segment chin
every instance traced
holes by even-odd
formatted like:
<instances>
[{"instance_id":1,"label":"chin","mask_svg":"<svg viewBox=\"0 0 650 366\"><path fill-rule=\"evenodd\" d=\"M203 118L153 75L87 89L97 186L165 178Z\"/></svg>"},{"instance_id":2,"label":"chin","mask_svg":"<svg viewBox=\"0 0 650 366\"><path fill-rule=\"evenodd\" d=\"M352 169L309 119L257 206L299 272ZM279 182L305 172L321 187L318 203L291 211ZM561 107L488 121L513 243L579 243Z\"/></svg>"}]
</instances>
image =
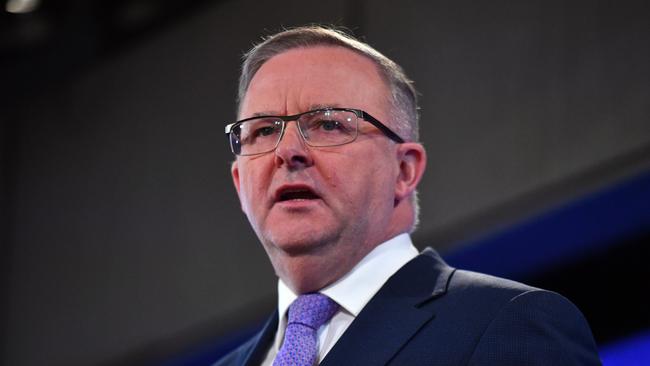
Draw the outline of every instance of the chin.
<instances>
[{"instance_id":1,"label":"chin","mask_svg":"<svg viewBox=\"0 0 650 366\"><path fill-rule=\"evenodd\" d=\"M333 282L341 275L340 270L345 267L344 258L340 258L334 253L329 253L316 254L312 251L292 248L295 252L301 254L289 254L285 251L269 256L273 267L277 276L281 278L296 294L300 294L317 291Z\"/></svg>"},{"instance_id":2,"label":"chin","mask_svg":"<svg viewBox=\"0 0 650 366\"><path fill-rule=\"evenodd\" d=\"M268 245L273 248L274 251L278 251L285 255L292 256L317 255L336 243L338 235L310 230L299 230L301 231L286 230L273 236L273 234L266 236Z\"/></svg>"}]
</instances>

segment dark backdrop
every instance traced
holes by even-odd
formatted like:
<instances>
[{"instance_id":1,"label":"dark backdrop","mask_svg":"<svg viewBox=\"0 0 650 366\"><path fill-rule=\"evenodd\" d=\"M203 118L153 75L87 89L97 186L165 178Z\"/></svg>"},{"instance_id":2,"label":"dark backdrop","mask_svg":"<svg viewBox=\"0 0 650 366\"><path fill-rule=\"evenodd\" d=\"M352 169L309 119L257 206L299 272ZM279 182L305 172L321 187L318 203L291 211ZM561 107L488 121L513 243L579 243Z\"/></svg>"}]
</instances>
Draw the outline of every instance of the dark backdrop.
<instances>
[{"instance_id":1,"label":"dark backdrop","mask_svg":"<svg viewBox=\"0 0 650 366\"><path fill-rule=\"evenodd\" d=\"M650 88L649 7L645 1L536 1L447 2L332 1L308 4L294 0L266 3L244 0L161 6L152 1L116 2L119 12L103 2L66 2L59 12L49 3L32 15L3 15L3 65L0 198L2 365L95 365L146 364L182 353L207 340L219 339L255 325L274 307L275 277L240 208L229 175L230 157L222 127L233 120L240 55L262 36L283 26L329 21L346 27L402 65L421 91L422 140L429 154L429 166L420 190L422 208L421 225L414 237L419 247L434 246L447 254L478 237L617 184L648 170L650 163ZM579 265L572 274L588 281L598 268ZM638 258L637 248L620 255Z\"/></svg>"}]
</instances>

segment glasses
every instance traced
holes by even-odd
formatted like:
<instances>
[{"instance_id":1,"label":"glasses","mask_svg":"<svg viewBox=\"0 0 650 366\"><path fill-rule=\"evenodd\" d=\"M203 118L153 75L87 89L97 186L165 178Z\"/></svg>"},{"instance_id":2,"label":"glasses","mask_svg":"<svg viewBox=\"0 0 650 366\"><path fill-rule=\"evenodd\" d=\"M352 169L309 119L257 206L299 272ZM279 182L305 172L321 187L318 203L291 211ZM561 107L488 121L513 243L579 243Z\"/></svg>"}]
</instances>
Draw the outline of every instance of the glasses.
<instances>
[{"instance_id":1,"label":"glasses","mask_svg":"<svg viewBox=\"0 0 650 366\"><path fill-rule=\"evenodd\" d=\"M241 120L226 126L225 131L229 139L231 149L234 154L242 156L255 155L270 152L276 149L284 134L288 122L295 120L299 131L306 144L313 147L322 147L343 145L355 141L358 135L358 123L359 119L365 120L373 125L389 138L398 143L406 142L388 127L366 112L358 109L340 108L327 108L314 110L290 116L257 116Z\"/></svg>"}]
</instances>

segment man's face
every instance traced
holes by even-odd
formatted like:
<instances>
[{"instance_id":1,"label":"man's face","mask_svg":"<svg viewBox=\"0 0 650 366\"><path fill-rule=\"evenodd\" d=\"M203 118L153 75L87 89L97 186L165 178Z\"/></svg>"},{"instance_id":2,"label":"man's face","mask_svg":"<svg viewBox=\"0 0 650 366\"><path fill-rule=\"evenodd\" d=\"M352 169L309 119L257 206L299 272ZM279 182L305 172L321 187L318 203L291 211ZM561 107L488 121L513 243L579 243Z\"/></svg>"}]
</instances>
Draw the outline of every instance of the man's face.
<instances>
[{"instance_id":1,"label":"man's face","mask_svg":"<svg viewBox=\"0 0 650 366\"><path fill-rule=\"evenodd\" d=\"M233 179L244 211L268 254L277 274L296 292L314 291L332 282L348 271L375 246L396 234L393 219L395 200L395 186L400 174L397 146L369 123L359 120L359 137L350 144L331 147L308 147L300 136L295 122L289 122L282 140L275 151L259 155L238 157L232 168ZM349 50L339 47L312 47L291 50L271 58L256 73L243 100L239 118L247 118L257 114L276 115L291 115L327 106L353 108L364 110L391 127L387 89L372 61Z\"/></svg>"}]
</instances>

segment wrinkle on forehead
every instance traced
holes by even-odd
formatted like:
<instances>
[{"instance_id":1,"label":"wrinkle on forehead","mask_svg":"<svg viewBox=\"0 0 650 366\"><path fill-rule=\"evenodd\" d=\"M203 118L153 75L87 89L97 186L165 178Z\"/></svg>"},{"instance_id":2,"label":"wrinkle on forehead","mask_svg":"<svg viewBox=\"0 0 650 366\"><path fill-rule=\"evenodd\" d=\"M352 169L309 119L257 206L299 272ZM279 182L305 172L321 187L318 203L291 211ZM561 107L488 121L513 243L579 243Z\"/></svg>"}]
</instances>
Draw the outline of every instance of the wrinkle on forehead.
<instances>
[{"instance_id":1,"label":"wrinkle on forehead","mask_svg":"<svg viewBox=\"0 0 650 366\"><path fill-rule=\"evenodd\" d=\"M252 79L242 105L240 119L258 115L292 115L325 107L339 107L363 109L374 115L387 112L386 103L389 99L388 89L376 66L373 61L348 49L336 46L318 46L289 50L273 57L263 64ZM380 113L377 109L383 109Z\"/></svg>"},{"instance_id":2,"label":"wrinkle on forehead","mask_svg":"<svg viewBox=\"0 0 650 366\"><path fill-rule=\"evenodd\" d=\"M298 112L301 113L317 110L335 108L347 108L339 103L326 103L320 104L311 104L306 110ZM249 117L274 117L287 116L290 114L285 114L272 111L263 111L254 113Z\"/></svg>"}]
</instances>

